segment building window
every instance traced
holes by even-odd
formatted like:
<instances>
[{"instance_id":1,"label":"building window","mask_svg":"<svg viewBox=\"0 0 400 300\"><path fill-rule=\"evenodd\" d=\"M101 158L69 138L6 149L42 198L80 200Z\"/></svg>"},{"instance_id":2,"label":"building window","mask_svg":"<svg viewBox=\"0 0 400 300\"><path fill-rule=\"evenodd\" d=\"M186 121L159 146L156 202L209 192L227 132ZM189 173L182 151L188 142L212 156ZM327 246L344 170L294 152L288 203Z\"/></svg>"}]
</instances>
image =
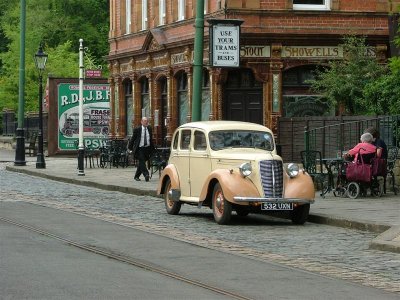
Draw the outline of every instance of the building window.
<instances>
[{"instance_id":1,"label":"building window","mask_svg":"<svg viewBox=\"0 0 400 300\"><path fill-rule=\"evenodd\" d=\"M144 77L141 81L141 102L142 114L142 118L145 117L149 118L150 116L150 107L149 88L149 81L147 77Z\"/></svg>"},{"instance_id":2,"label":"building window","mask_svg":"<svg viewBox=\"0 0 400 300\"><path fill-rule=\"evenodd\" d=\"M159 0L159 25L163 25L165 24L166 12L166 5L165 0Z\"/></svg>"},{"instance_id":3,"label":"building window","mask_svg":"<svg viewBox=\"0 0 400 300\"><path fill-rule=\"evenodd\" d=\"M208 70L204 69L203 71L202 84L202 93L201 114L201 120L204 121L210 120L209 119L210 112L211 110L210 82L210 78Z\"/></svg>"},{"instance_id":4,"label":"building window","mask_svg":"<svg viewBox=\"0 0 400 300\"><path fill-rule=\"evenodd\" d=\"M181 72L177 77L177 92L178 104L179 124L177 125L183 125L181 124L187 123L187 117L189 110L189 103L187 95L187 85L188 83L187 78L187 74L183 72Z\"/></svg>"},{"instance_id":5,"label":"building window","mask_svg":"<svg viewBox=\"0 0 400 300\"><path fill-rule=\"evenodd\" d=\"M132 123L133 115L133 107L132 88L132 81L127 79L124 83L124 95L125 99L126 117L126 123L127 135L132 135L133 133Z\"/></svg>"},{"instance_id":6,"label":"building window","mask_svg":"<svg viewBox=\"0 0 400 300\"><path fill-rule=\"evenodd\" d=\"M178 0L178 18L179 22L180 20L184 20L185 18L185 0Z\"/></svg>"},{"instance_id":7,"label":"building window","mask_svg":"<svg viewBox=\"0 0 400 300\"><path fill-rule=\"evenodd\" d=\"M148 13L147 0L142 0L142 30L146 30L147 28L148 19L147 15Z\"/></svg>"},{"instance_id":8,"label":"building window","mask_svg":"<svg viewBox=\"0 0 400 300\"><path fill-rule=\"evenodd\" d=\"M296 10L330 10L330 4L331 0L293 0L293 9Z\"/></svg>"},{"instance_id":9,"label":"building window","mask_svg":"<svg viewBox=\"0 0 400 300\"><path fill-rule=\"evenodd\" d=\"M131 0L126 0L126 26L125 30L126 34L128 34L130 33L131 23Z\"/></svg>"}]
</instances>

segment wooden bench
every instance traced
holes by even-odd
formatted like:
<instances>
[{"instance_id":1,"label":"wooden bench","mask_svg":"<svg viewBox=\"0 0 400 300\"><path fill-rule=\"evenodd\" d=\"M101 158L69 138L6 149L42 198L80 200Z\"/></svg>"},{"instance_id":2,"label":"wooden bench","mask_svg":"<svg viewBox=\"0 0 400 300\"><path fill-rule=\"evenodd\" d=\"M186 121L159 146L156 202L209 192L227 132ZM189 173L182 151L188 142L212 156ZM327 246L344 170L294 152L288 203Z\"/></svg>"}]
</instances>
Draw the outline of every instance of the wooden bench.
<instances>
[{"instance_id":1,"label":"wooden bench","mask_svg":"<svg viewBox=\"0 0 400 300\"><path fill-rule=\"evenodd\" d=\"M29 156L36 156L37 152L37 143L38 133L36 132L32 132L29 137L28 139L28 143L25 143L25 154L29 154Z\"/></svg>"}]
</instances>

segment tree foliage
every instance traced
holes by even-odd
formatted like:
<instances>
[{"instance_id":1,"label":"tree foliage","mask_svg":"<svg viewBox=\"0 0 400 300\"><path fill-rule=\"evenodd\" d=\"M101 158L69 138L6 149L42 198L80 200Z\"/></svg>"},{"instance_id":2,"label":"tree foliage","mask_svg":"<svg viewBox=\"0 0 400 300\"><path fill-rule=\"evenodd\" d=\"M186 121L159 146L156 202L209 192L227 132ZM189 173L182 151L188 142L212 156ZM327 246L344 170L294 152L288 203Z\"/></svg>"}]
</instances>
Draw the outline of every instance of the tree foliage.
<instances>
[{"instance_id":1,"label":"tree foliage","mask_svg":"<svg viewBox=\"0 0 400 300\"><path fill-rule=\"evenodd\" d=\"M84 46L90 49L90 60L95 61L105 69L106 63L104 59L108 52L108 39L109 13L108 0L28 0L26 4L25 60L25 111L37 111L38 81L38 75L33 58L41 42L45 45L45 52L49 55L44 76L45 81L48 73L55 77L66 77L77 78L79 74L79 62L78 58L79 42L80 37L84 40ZM18 98L20 42L20 0L9 0L0 2L0 112L4 107L17 110Z\"/></svg>"},{"instance_id":2,"label":"tree foliage","mask_svg":"<svg viewBox=\"0 0 400 300\"><path fill-rule=\"evenodd\" d=\"M345 36L342 45L344 54L344 58L340 60L331 60L328 65L317 70L315 75L315 79L310 81L312 89L325 97L330 107L339 109L339 113L356 114L364 114L370 112L369 103L364 98L364 90L366 86L372 83L385 74L385 67L379 64L375 57L370 54L369 48L366 44L365 37Z\"/></svg>"}]
</instances>

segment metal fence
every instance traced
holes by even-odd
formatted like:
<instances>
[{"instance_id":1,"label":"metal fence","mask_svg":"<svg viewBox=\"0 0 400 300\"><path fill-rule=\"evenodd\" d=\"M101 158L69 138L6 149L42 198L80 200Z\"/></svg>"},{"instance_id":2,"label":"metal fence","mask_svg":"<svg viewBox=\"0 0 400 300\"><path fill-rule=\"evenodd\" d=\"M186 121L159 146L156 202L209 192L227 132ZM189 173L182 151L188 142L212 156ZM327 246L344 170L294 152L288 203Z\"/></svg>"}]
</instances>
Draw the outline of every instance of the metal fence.
<instances>
[{"instance_id":1,"label":"metal fence","mask_svg":"<svg viewBox=\"0 0 400 300\"><path fill-rule=\"evenodd\" d=\"M4 109L1 114L2 118L1 125L2 123L1 130L1 135L6 136L15 136L18 125L15 112L12 110ZM29 138L32 132L37 132L39 129L39 117L37 112L29 112L25 115L24 122L24 130L25 138ZM43 134L44 140L46 143L47 139L48 115L45 111L43 114Z\"/></svg>"},{"instance_id":2,"label":"metal fence","mask_svg":"<svg viewBox=\"0 0 400 300\"><path fill-rule=\"evenodd\" d=\"M369 119L346 122L341 122L337 124L310 129L306 127L304 133L305 146L304 150L317 150L321 151L323 157L341 157L342 153L354 147L359 141L361 136L368 127L375 127L380 132L380 136L388 146L400 147L400 115L394 116L382 116Z\"/></svg>"},{"instance_id":3,"label":"metal fence","mask_svg":"<svg viewBox=\"0 0 400 300\"><path fill-rule=\"evenodd\" d=\"M390 146L395 145L399 146L400 116L396 115L394 116L348 116L320 117L304 117L282 118L278 119L278 127L277 142L281 148L281 155L285 161L301 162L300 151L305 150L318 150L322 152L323 157L336 157L341 152L349 149L359 142L359 138L366 128L371 127L376 127L380 132L381 138Z\"/></svg>"}]
</instances>

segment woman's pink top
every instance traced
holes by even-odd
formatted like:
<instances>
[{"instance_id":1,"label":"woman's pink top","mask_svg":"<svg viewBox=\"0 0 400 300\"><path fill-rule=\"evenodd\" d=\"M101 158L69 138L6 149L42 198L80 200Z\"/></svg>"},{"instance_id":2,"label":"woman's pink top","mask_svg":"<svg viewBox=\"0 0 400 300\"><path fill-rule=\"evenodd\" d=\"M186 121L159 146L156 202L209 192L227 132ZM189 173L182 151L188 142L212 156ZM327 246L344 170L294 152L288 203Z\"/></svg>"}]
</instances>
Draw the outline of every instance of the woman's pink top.
<instances>
[{"instance_id":1,"label":"woman's pink top","mask_svg":"<svg viewBox=\"0 0 400 300\"><path fill-rule=\"evenodd\" d=\"M355 158L354 161L356 161L358 152L360 151L361 154L365 154L374 153L376 152L376 146L373 146L375 145L369 143L363 142L364 143L359 143L353 148L348 151L349 154Z\"/></svg>"}]
</instances>

